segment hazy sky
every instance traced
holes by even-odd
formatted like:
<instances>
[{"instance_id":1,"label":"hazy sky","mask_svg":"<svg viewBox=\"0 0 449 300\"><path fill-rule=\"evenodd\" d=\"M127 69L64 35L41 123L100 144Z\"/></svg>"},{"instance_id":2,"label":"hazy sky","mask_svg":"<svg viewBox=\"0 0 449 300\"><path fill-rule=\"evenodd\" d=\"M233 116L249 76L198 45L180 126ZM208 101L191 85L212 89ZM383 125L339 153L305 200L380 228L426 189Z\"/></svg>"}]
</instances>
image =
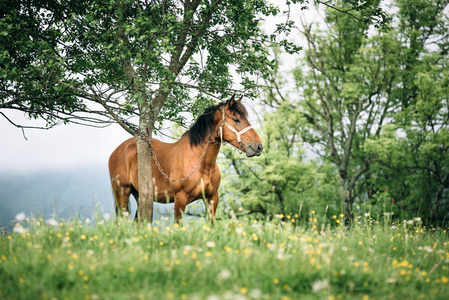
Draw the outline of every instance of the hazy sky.
<instances>
[{"instance_id":1,"label":"hazy sky","mask_svg":"<svg viewBox=\"0 0 449 300\"><path fill-rule=\"evenodd\" d=\"M111 152L122 142L131 136L118 125L112 125L106 128L99 129L77 125L61 125L48 130L40 130L30 129L24 130L27 140L23 137L22 130L15 127L0 115L0 172L19 172L19 173L50 169L70 169L78 166L91 165L107 165L108 158ZM22 112L1 111L18 124L40 124L39 121L28 121Z\"/></svg>"}]
</instances>

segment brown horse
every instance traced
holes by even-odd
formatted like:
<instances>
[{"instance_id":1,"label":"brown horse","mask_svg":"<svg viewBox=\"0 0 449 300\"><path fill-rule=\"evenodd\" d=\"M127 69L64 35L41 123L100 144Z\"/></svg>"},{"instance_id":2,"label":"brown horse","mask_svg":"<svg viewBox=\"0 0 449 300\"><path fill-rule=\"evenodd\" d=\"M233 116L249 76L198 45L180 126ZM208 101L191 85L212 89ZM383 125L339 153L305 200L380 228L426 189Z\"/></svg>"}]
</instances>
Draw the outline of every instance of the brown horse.
<instances>
[{"instance_id":1,"label":"brown horse","mask_svg":"<svg viewBox=\"0 0 449 300\"><path fill-rule=\"evenodd\" d=\"M221 175L216 162L221 145L226 142L246 153L248 157L257 156L261 154L263 147L259 136L249 123L246 110L240 99L235 100L233 96L230 100L208 108L196 121L192 127L176 143L165 143L153 138L153 145L154 153L152 161L152 171L155 193L155 201L163 203L174 202L174 212L176 221L180 222L187 204L202 198L204 193L207 203L206 210L210 209L210 215L213 222L219 199L218 190L221 179ZM109 161L109 171L116 203L116 211L118 215L129 215L129 197L131 193L138 202L138 177L137 150L135 138L131 138L121 144L111 155Z\"/></svg>"}]
</instances>

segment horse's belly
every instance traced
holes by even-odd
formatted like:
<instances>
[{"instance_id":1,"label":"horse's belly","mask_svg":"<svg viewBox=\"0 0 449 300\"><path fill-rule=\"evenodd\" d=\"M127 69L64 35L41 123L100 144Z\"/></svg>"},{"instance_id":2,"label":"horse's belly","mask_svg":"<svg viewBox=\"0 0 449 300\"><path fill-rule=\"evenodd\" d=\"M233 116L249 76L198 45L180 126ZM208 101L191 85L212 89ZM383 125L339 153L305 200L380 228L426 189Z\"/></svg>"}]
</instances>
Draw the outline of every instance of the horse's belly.
<instances>
[{"instance_id":1,"label":"horse's belly","mask_svg":"<svg viewBox=\"0 0 449 300\"><path fill-rule=\"evenodd\" d=\"M202 199L203 197L208 198L216 192L218 188L214 186L213 179L209 176L204 176L202 180L191 180L187 183L171 184L164 180L158 183L158 180L156 180L155 185L155 195L157 195L156 201L160 203L169 203L175 202L175 196L179 195L187 201L187 204L199 199Z\"/></svg>"},{"instance_id":2,"label":"horse's belly","mask_svg":"<svg viewBox=\"0 0 449 300\"><path fill-rule=\"evenodd\" d=\"M155 186L155 194L157 197L156 201L160 203L167 203L174 202L174 192L169 188L171 187L158 187L156 184Z\"/></svg>"}]
</instances>

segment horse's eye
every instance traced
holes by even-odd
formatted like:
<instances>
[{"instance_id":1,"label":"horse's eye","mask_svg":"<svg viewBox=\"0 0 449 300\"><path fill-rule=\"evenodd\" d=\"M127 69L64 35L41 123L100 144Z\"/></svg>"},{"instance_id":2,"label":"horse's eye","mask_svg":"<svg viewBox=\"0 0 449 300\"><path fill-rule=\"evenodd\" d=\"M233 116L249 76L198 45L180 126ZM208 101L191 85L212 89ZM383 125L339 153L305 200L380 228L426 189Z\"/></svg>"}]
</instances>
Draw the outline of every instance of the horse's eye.
<instances>
[{"instance_id":1,"label":"horse's eye","mask_svg":"<svg viewBox=\"0 0 449 300\"><path fill-rule=\"evenodd\" d=\"M235 123L240 123L240 120L238 119L233 119Z\"/></svg>"}]
</instances>

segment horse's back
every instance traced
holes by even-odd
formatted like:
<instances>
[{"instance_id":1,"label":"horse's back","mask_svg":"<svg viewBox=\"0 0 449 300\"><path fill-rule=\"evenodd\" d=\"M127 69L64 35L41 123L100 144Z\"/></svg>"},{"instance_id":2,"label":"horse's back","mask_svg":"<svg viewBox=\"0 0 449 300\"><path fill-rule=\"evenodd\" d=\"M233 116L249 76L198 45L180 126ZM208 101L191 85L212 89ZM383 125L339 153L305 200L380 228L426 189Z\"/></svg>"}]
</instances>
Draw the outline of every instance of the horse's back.
<instances>
[{"instance_id":1,"label":"horse's back","mask_svg":"<svg viewBox=\"0 0 449 300\"><path fill-rule=\"evenodd\" d=\"M138 191L137 170L138 165L137 156L137 146L135 138L130 138L118 146L111 154L109 160L109 169L111 180L115 181L120 180L121 185L133 185ZM172 147L170 147L171 144L160 141L156 139L152 139L154 151L164 157L171 152Z\"/></svg>"}]
</instances>

